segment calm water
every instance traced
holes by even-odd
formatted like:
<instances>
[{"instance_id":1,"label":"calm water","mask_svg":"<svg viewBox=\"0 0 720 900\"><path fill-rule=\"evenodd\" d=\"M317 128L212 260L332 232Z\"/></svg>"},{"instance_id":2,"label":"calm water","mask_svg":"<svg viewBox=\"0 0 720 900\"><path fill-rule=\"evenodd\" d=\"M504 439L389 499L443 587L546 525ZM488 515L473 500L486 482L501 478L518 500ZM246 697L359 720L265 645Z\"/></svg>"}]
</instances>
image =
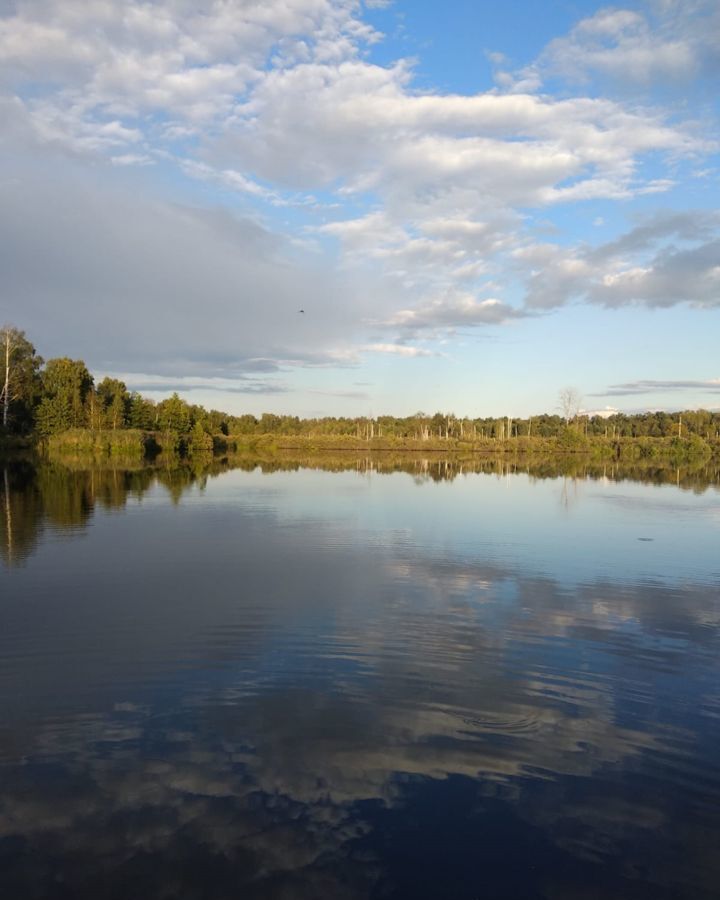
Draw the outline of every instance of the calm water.
<instances>
[{"instance_id":1,"label":"calm water","mask_svg":"<svg viewBox=\"0 0 720 900\"><path fill-rule=\"evenodd\" d=\"M0 466L0 896L13 900L236 898L559 898L717 898L720 894L720 500L715 473L654 472L641 481L612 469L510 473L502 463L466 464L390 461L384 473L354 459L317 468L278 464L92 471L23 463Z\"/></svg>"}]
</instances>

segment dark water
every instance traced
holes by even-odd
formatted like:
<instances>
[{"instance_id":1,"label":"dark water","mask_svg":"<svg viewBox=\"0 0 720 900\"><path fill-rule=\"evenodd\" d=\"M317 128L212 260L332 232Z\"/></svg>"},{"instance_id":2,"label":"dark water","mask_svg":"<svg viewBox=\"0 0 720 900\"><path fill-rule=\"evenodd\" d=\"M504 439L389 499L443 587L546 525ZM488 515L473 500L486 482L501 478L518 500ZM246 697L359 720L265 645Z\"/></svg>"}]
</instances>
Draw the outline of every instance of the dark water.
<instances>
[{"instance_id":1,"label":"dark water","mask_svg":"<svg viewBox=\"0 0 720 900\"><path fill-rule=\"evenodd\" d=\"M385 474L364 461L328 461L323 469L281 464L90 471L24 463L0 465L0 896L14 900L230 898L693 898L720 897L720 497L715 472L631 472L575 467L560 475L546 464L526 473L509 472L504 463L384 462Z\"/></svg>"}]
</instances>

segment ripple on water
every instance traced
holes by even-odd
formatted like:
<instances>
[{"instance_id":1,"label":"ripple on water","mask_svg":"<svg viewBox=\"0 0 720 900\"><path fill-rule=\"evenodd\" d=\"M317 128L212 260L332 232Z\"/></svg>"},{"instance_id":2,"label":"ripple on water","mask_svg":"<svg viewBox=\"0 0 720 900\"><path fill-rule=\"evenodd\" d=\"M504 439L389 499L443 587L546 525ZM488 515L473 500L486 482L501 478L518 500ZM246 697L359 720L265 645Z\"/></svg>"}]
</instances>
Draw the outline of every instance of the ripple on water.
<instances>
[{"instance_id":1,"label":"ripple on water","mask_svg":"<svg viewBox=\"0 0 720 900\"><path fill-rule=\"evenodd\" d=\"M694 554L695 580L681 567L671 590L656 574L645 579L650 542L629 541L645 562L620 554L615 565L607 523L565 509L560 519L549 484L522 482L526 496L486 494L482 480L420 488L403 495L401 480L375 481L372 498L361 484L350 505L331 474L313 476L326 493L294 492L293 482L254 474L217 504L196 493L172 507L159 494L141 511L91 518L80 528L53 536L8 579L0 610L0 761L6 790L0 800L0 850L19 846L33 866L74 874L84 865L104 865L111 878L125 869L170 873L162 889L195 865L208 899L248 890L267 896L296 896L299 883L315 896L333 896L322 879L335 867L350 881L350 860L367 860L371 888L345 892L354 897L456 896L438 882L459 871L464 889L457 896L570 896L708 898L716 892L720 805L717 582L695 546L708 538L690 518L676 541ZM504 889L507 870L530 873L514 894ZM395 492L380 518L376 501L385 483ZM414 892L392 888L419 871ZM49 879L52 900L71 882ZM632 527L632 537L656 533L644 522ZM207 489L222 494L222 478ZM597 548L604 546L600 578Z\"/></svg>"}]
</instances>

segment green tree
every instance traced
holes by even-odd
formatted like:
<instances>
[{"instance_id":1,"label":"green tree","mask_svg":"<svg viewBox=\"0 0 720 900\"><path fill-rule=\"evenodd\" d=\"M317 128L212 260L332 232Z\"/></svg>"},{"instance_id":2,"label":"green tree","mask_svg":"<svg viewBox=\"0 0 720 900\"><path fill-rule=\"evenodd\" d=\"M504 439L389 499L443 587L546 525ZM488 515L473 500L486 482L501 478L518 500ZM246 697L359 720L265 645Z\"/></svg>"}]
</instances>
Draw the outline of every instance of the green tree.
<instances>
[{"instance_id":1,"label":"green tree","mask_svg":"<svg viewBox=\"0 0 720 900\"><path fill-rule=\"evenodd\" d=\"M172 431L182 434L187 434L193 425L190 407L185 401L181 399L177 393L173 393L171 397L164 400L159 403L157 408L158 414L158 424L161 430L166 431Z\"/></svg>"},{"instance_id":2,"label":"green tree","mask_svg":"<svg viewBox=\"0 0 720 900\"><path fill-rule=\"evenodd\" d=\"M88 397L93 388L93 379L83 361L66 358L49 359L42 376L42 396L36 415L38 431L45 435L59 432L72 428L85 427L88 421Z\"/></svg>"},{"instance_id":3,"label":"green tree","mask_svg":"<svg viewBox=\"0 0 720 900\"><path fill-rule=\"evenodd\" d=\"M244 414L240 416L234 416L230 419L229 426L229 430L231 435L242 434L252 434L256 433L258 422L254 415L248 414Z\"/></svg>"},{"instance_id":4,"label":"green tree","mask_svg":"<svg viewBox=\"0 0 720 900\"><path fill-rule=\"evenodd\" d=\"M271 413L263 413L260 420L260 427L259 429L261 433L266 434L279 433L282 420L281 417Z\"/></svg>"},{"instance_id":5,"label":"green tree","mask_svg":"<svg viewBox=\"0 0 720 900\"><path fill-rule=\"evenodd\" d=\"M213 449L213 439L211 435L207 433L201 422L197 420L191 432L189 447L191 453L211 453Z\"/></svg>"},{"instance_id":6,"label":"green tree","mask_svg":"<svg viewBox=\"0 0 720 900\"><path fill-rule=\"evenodd\" d=\"M97 394L101 401L104 412L105 425L113 430L124 427L127 423L130 401L130 396L124 382L106 376L97 388Z\"/></svg>"},{"instance_id":7,"label":"green tree","mask_svg":"<svg viewBox=\"0 0 720 900\"><path fill-rule=\"evenodd\" d=\"M206 427L208 427L211 434L219 434L228 435L229 431L228 420L227 414L217 410L211 410L207 415Z\"/></svg>"},{"instance_id":8,"label":"green tree","mask_svg":"<svg viewBox=\"0 0 720 900\"><path fill-rule=\"evenodd\" d=\"M128 423L131 428L143 430L154 430L157 424L157 412L156 407L153 401L143 397L137 392L132 392L129 397L128 408Z\"/></svg>"}]
</instances>

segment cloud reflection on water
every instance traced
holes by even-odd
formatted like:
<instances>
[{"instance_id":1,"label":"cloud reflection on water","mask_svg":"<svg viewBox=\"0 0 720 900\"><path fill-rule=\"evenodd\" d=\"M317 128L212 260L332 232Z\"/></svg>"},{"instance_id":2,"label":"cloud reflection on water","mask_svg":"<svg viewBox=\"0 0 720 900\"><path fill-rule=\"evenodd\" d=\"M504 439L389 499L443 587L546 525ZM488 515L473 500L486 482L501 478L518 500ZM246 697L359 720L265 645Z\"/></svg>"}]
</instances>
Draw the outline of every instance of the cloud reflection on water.
<instances>
[{"instance_id":1,"label":"cloud reflection on water","mask_svg":"<svg viewBox=\"0 0 720 900\"><path fill-rule=\"evenodd\" d=\"M6 786L0 798L0 883L8 896L53 897L357 897L404 896L479 895L484 885L490 896L685 897L711 897L720 875L710 836L720 834L720 779L715 760L720 704L717 686L718 608L707 580L672 585L598 577L576 584L491 557L488 547L430 549L391 529L382 541L348 520L327 522L280 514L286 501L282 491L262 500L262 490L240 507L213 506L211 496L173 516L163 500L89 526L83 542L41 543L37 563L12 572L0 645L0 697L7 712L0 734L0 760ZM162 556L166 542L184 552Z\"/></svg>"}]
</instances>

